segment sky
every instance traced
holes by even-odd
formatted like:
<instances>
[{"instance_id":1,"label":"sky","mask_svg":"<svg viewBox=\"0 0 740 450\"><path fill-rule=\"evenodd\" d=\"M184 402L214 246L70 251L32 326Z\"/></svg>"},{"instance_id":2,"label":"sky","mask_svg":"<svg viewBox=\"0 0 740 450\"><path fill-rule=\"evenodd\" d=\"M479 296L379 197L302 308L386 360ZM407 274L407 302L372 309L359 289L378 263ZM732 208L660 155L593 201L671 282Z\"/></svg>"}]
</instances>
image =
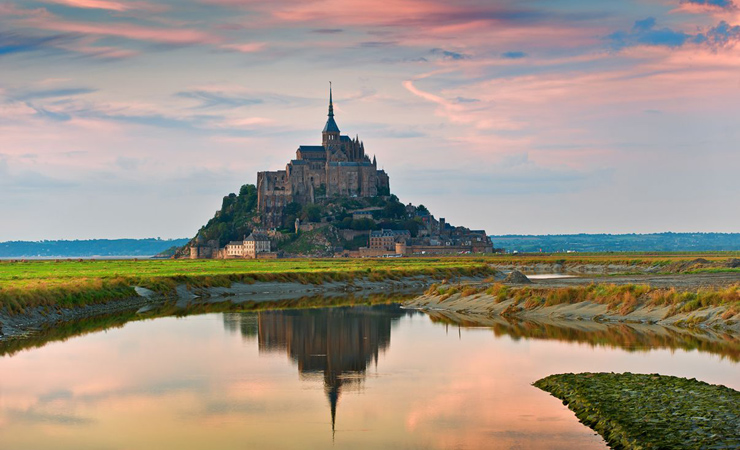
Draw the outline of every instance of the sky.
<instances>
[{"instance_id":1,"label":"sky","mask_svg":"<svg viewBox=\"0 0 740 450\"><path fill-rule=\"evenodd\" d=\"M326 118L329 80L333 83L336 120L343 134L360 136L367 150L390 175L391 189L405 203L423 204L450 223L498 234L689 232L740 232L740 4L729 0L457 0L141 0L0 0L0 240L190 237L219 209L222 197L255 180L257 171L283 169L299 145L318 145Z\"/></svg>"}]
</instances>

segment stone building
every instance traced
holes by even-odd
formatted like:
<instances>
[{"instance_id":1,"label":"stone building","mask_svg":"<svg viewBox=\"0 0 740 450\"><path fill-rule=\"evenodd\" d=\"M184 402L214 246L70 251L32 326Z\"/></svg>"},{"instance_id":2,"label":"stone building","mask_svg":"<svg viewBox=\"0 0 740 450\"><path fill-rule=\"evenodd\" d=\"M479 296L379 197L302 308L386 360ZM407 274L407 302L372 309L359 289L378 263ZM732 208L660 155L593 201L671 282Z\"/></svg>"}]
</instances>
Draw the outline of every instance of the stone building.
<instances>
[{"instance_id":1,"label":"stone building","mask_svg":"<svg viewBox=\"0 0 740 450\"><path fill-rule=\"evenodd\" d=\"M271 241L268 235L261 231L256 230L241 241L230 241L224 248L219 249L215 241L205 244L200 240L196 239L196 244L191 249L191 259L206 258L220 258L231 259L240 258L255 259L271 252Z\"/></svg>"},{"instance_id":2,"label":"stone building","mask_svg":"<svg viewBox=\"0 0 740 450\"><path fill-rule=\"evenodd\" d=\"M372 162L365 151L364 143L358 137L352 138L341 134L334 118L332 94L330 90L328 118L323 130L321 145L300 145L296 152L296 157L287 164L285 170L259 172L257 177L258 207L265 227L271 228L283 226L282 220L284 207L293 201L301 204L316 203L317 199L336 197L371 197L390 194L389 178L385 171L377 169L377 162L374 156Z\"/></svg>"},{"instance_id":3,"label":"stone building","mask_svg":"<svg viewBox=\"0 0 740 450\"><path fill-rule=\"evenodd\" d=\"M214 240L206 241L200 233L196 237L195 243L190 248L190 259L204 259L217 258L219 255L219 247L218 242Z\"/></svg>"},{"instance_id":4,"label":"stone building","mask_svg":"<svg viewBox=\"0 0 740 450\"><path fill-rule=\"evenodd\" d=\"M258 232L253 232L243 240L244 256L248 258L256 258L259 253L269 253L271 250L271 242L269 238L266 234Z\"/></svg>"},{"instance_id":5,"label":"stone building","mask_svg":"<svg viewBox=\"0 0 740 450\"><path fill-rule=\"evenodd\" d=\"M381 229L383 230L371 231L369 239L369 248L372 249L384 250L392 252L396 252L396 243L401 243L405 244L407 240L411 238L410 230L397 230Z\"/></svg>"}]
</instances>

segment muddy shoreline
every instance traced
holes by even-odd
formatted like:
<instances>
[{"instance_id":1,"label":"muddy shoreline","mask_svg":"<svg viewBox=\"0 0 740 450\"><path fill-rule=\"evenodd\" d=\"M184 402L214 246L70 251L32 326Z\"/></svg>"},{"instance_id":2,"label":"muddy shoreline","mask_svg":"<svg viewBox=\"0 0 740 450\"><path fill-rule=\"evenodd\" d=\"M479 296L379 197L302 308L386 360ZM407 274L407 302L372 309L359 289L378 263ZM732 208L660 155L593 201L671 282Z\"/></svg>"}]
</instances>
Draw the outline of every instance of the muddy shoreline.
<instances>
[{"instance_id":1,"label":"muddy shoreline","mask_svg":"<svg viewBox=\"0 0 740 450\"><path fill-rule=\"evenodd\" d=\"M510 307L511 301L496 303L484 295L469 297L454 296L444 301L423 293L430 285L444 281L424 275L399 279L376 281L364 279L316 284L304 284L296 282L274 282L234 283L229 287L189 288L185 284L179 285L171 295L163 296L143 288L135 287L138 296L104 303L69 308L53 307L28 308L23 314L10 314L0 310L0 340L19 338L68 322L128 311L148 312L169 303L182 309L194 305L220 304L225 302L237 305L248 302L292 301L310 297L357 297L381 294L413 294L419 296L406 302L406 307L429 310L441 310L480 316L500 315ZM534 280L531 286L556 288L587 285L593 283L626 284L644 284L656 287L671 287L682 290L727 286L740 282L740 273L672 274L651 274L652 267L643 267L644 271L638 274L613 276L600 274L563 278ZM608 312L605 305L591 304L561 305L517 312L520 318L534 320L588 320L592 321L646 323L682 327L691 315L678 315L663 321L665 310L658 308L640 308L625 316ZM696 311L709 318L697 326L714 327L740 334L740 317L734 317L729 321L718 319L724 311L716 309ZM508 273L498 272L495 276L486 278L466 277L446 281L465 285L504 280ZM530 273L542 273L559 267L549 264L520 267ZM575 272L592 270L578 265ZM619 265L611 270L622 270L626 268ZM560 273L575 273L572 269Z\"/></svg>"},{"instance_id":2,"label":"muddy shoreline","mask_svg":"<svg viewBox=\"0 0 740 450\"><path fill-rule=\"evenodd\" d=\"M740 312L728 317L727 307L709 307L687 312L674 313L669 305L655 306L641 304L627 314L622 314L618 311L609 309L607 304L588 302L566 303L549 306L538 306L527 308L515 299L499 299L483 292L467 296L459 292L450 296L426 293L408 302L407 307L430 311L447 311L482 317L491 316L504 316L527 320L589 321L619 323L640 323L683 328L692 328L715 329L740 334ZM548 289L588 286L593 283L602 283L618 285L645 285L655 288L672 288L682 291L694 291L700 289L729 287L740 282L740 276L736 273L708 273L703 274L639 275L604 277L580 277L533 280L525 286ZM524 286L516 283L504 283L513 286Z\"/></svg>"},{"instance_id":3,"label":"muddy shoreline","mask_svg":"<svg viewBox=\"0 0 740 450\"><path fill-rule=\"evenodd\" d=\"M236 305L249 302L254 303L298 300L309 297L337 298L350 296L357 297L385 294L420 294L431 285L442 280L423 276L416 276L397 280L390 279L379 281L371 281L367 279L317 284L303 284L296 282L274 282L234 283L229 287L190 288L183 284L177 286L172 295L160 295L150 290L139 287L134 287L139 296L102 303L69 308L41 306L27 309L23 314L9 314L5 311L0 311L0 341L24 337L60 324L116 313L131 311L146 313L168 304L180 309L184 309L195 305L201 305L229 303ZM463 277L458 281L467 282L481 282L480 278Z\"/></svg>"}]
</instances>

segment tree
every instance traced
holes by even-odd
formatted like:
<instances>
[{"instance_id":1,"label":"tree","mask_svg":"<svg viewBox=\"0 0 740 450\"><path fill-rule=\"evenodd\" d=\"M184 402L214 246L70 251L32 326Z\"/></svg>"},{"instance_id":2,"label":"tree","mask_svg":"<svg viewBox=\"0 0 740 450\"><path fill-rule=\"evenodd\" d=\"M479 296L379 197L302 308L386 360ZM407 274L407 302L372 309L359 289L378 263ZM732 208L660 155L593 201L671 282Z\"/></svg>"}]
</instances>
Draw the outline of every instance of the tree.
<instances>
[{"instance_id":1,"label":"tree","mask_svg":"<svg viewBox=\"0 0 740 450\"><path fill-rule=\"evenodd\" d=\"M356 219L351 221L350 229L354 230L377 230L378 228L377 224L373 220L366 218Z\"/></svg>"},{"instance_id":2,"label":"tree","mask_svg":"<svg viewBox=\"0 0 740 450\"><path fill-rule=\"evenodd\" d=\"M392 219L399 219L405 217L406 213L405 206L397 200L388 202L383 211L382 217Z\"/></svg>"},{"instance_id":3,"label":"tree","mask_svg":"<svg viewBox=\"0 0 740 450\"><path fill-rule=\"evenodd\" d=\"M416 208L417 214L422 215L429 215L429 210L422 204Z\"/></svg>"},{"instance_id":4,"label":"tree","mask_svg":"<svg viewBox=\"0 0 740 450\"><path fill-rule=\"evenodd\" d=\"M235 202L237 198L236 194L232 193L228 194L230 195L224 197L222 203L221 211L225 213L226 213L230 206Z\"/></svg>"},{"instance_id":5,"label":"tree","mask_svg":"<svg viewBox=\"0 0 740 450\"><path fill-rule=\"evenodd\" d=\"M321 207L317 205L313 204L308 204L303 207L302 218L310 222L319 222L321 218Z\"/></svg>"},{"instance_id":6,"label":"tree","mask_svg":"<svg viewBox=\"0 0 740 450\"><path fill-rule=\"evenodd\" d=\"M286 205L284 209L284 213L287 215L291 215L296 216L300 213L302 209L302 205L296 202L291 202Z\"/></svg>"},{"instance_id":7,"label":"tree","mask_svg":"<svg viewBox=\"0 0 740 450\"><path fill-rule=\"evenodd\" d=\"M403 228L410 231L412 237L416 237L418 234L419 228L419 224L417 221L413 220L407 220L403 222Z\"/></svg>"}]
</instances>

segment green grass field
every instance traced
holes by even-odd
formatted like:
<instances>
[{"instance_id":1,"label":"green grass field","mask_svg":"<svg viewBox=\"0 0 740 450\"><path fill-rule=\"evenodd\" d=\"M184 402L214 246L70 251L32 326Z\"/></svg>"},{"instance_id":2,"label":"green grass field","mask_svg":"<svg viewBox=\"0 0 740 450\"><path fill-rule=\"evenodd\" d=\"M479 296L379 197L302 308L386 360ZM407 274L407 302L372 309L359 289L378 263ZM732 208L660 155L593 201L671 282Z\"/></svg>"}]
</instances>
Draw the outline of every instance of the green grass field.
<instances>
[{"instance_id":1,"label":"green grass field","mask_svg":"<svg viewBox=\"0 0 740 450\"><path fill-rule=\"evenodd\" d=\"M343 281L363 278L375 281L418 275L430 275L443 278L470 275L489 275L495 271L489 264L522 264L556 262L567 264L628 264L668 266L673 263L693 260L700 257L709 261L725 260L738 255L738 251L725 253L636 254L494 255L488 256L365 259L289 259L267 260L92 260L0 261L0 307L12 312L18 312L29 306L51 305L70 306L82 304L103 302L135 295L133 286L146 287L162 293L169 293L180 283L198 287L215 286L227 286L234 282L279 281L291 281L303 283L322 283L328 281Z\"/></svg>"},{"instance_id":2,"label":"green grass field","mask_svg":"<svg viewBox=\"0 0 740 450\"><path fill-rule=\"evenodd\" d=\"M364 278L375 281L418 275L431 275L439 277L451 277L467 275L485 275L493 272L482 258L389 258L382 259L211 260L109 260L0 262L0 306L11 312L19 312L29 306L53 305L68 306L102 302L135 295L133 286L147 287L161 293L171 292L177 284L200 287L217 286L229 286L232 282L287 281L318 284L329 281L343 281Z\"/></svg>"}]
</instances>

